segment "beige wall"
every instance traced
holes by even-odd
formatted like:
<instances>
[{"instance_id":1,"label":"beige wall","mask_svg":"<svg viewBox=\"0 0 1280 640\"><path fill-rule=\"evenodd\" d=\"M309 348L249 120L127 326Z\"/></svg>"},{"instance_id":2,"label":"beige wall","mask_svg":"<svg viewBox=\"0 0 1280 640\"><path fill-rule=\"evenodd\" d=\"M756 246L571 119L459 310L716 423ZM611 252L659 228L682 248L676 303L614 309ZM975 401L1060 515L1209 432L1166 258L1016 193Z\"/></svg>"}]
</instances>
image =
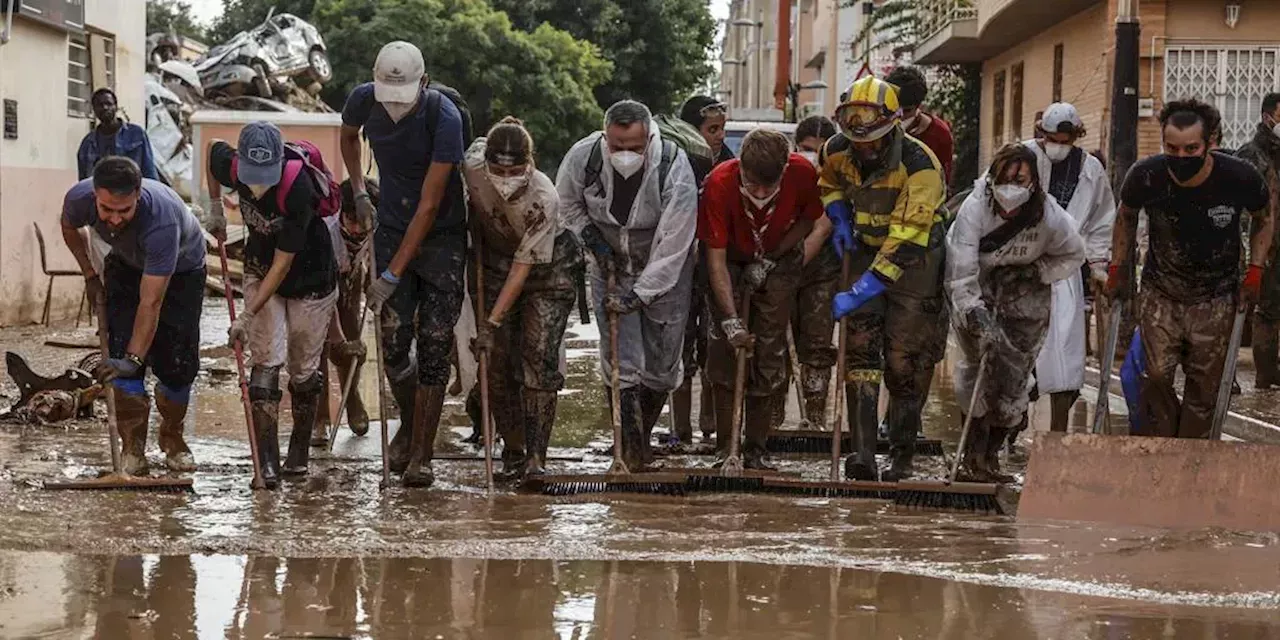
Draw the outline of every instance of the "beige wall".
<instances>
[{"instance_id":1,"label":"beige wall","mask_svg":"<svg viewBox=\"0 0 1280 640\"><path fill-rule=\"evenodd\" d=\"M0 48L0 98L18 100L19 137L15 140L0 140L0 301L0 326L38 321L43 307L46 281L40 272L39 255L32 224L36 221L43 231L49 251L50 268L71 269L76 265L60 239L58 220L63 194L77 180L75 156L81 139L90 129L90 121L66 113L68 49L67 33L16 17L11 41ZM145 64L145 3L135 0L97 0L86 3L86 26L114 35L116 42L116 90L123 111L134 121L143 121L142 77ZM84 285L75 279L65 278L55 282L53 304L54 317L73 315Z\"/></svg>"},{"instance_id":2,"label":"beige wall","mask_svg":"<svg viewBox=\"0 0 1280 640\"><path fill-rule=\"evenodd\" d=\"M1004 143L1030 138L1033 134L1034 116L1052 102L1054 47L1063 43L1064 67L1061 98L1076 105L1089 133L1081 145L1088 150L1102 147L1105 134L1106 110L1109 104L1110 68L1109 59L1112 28L1106 21L1106 7L1099 5L1072 17L1022 44L986 61L983 65L983 91L981 109L981 161L984 166L993 154L996 135L994 128L994 77L1000 69L1006 72L1005 95L1006 112L1003 135ZM1012 67L1019 62L1024 63L1023 108L1021 130L1013 131Z\"/></svg>"}]
</instances>

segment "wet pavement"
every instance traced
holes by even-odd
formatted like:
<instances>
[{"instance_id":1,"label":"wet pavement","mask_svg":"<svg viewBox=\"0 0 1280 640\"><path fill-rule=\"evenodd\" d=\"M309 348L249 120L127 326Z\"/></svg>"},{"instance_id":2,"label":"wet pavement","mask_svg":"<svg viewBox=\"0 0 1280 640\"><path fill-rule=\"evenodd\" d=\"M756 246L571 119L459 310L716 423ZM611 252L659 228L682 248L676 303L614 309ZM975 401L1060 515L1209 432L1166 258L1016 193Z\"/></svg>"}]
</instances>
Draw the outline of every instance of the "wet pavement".
<instances>
[{"instance_id":1,"label":"wet pavement","mask_svg":"<svg viewBox=\"0 0 1280 640\"><path fill-rule=\"evenodd\" d=\"M277 492L250 492L251 467L233 362L218 344L227 324L212 300L202 326L207 344L190 443L199 463L194 494L46 491L41 481L89 474L109 463L101 419L42 426L0 425L0 583L0 637L587 637L1280 638L1280 536L1210 530L1164 531L1052 522L1016 522L1009 516L914 511L884 502L740 495L551 498L520 494L501 484L493 496L485 494L482 463L439 459L432 490L379 489L378 422L364 438L343 429L331 455L317 454L309 478L289 481ZM608 444L605 402L594 356L595 325L571 327L567 389L562 394L551 454L583 459L551 463L554 471L604 471L609 460L590 451ZM53 375L86 351L40 349L41 330L0 331L0 345L31 355L36 370ZM941 377L926 411L926 436L954 443L960 429L948 378ZM476 450L460 441L471 431L460 398L450 398L437 452L472 456ZM781 467L817 479L828 472L821 456L781 458ZM376 377L370 371L361 385L376 421ZM1082 401L1072 412L1074 428L1083 429L1093 409ZM944 461L933 457L917 466L940 475ZM1034 428L1046 429L1047 407L1033 410ZM668 464L709 465L709 458L669 459ZM63 336L92 343L91 329ZM153 429L149 450L153 464L160 462Z\"/></svg>"}]
</instances>

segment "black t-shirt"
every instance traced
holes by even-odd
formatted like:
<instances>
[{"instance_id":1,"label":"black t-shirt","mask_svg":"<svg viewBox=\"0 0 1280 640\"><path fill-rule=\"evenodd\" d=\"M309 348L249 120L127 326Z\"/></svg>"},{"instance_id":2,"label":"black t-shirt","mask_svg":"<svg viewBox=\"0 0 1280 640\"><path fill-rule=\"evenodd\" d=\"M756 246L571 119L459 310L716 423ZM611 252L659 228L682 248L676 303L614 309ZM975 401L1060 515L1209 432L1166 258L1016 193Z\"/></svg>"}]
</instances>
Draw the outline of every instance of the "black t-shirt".
<instances>
[{"instance_id":1,"label":"black t-shirt","mask_svg":"<svg viewBox=\"0 0 1280 640\"><path fill-rule=\"evenodd\" d=\"M1142 160L1133 166L1121 189L1121 201L1127 207L1145 210L1148 216L1149 247L1141 282L1176 300L1189 303L1201 302L1232 293L1238 289L1242 245L1241 220L1247 214L1266 210L1268 199L1267 187L1255 168L1236 158L1214 151L1214 167L1205 182L1194 188L1180 187L1169 176L1164 154Z\"/></svg>"},{"instance_id":2,"label":"black t-shirt","mask_svg":"<svg viewBox=\"0 0 1280 640\"><path fill-rule=\"evenodd\" d=\"M284 201L287 212L278 211L276 187L272 187L259 199L255 199L249 188L236 180L231 169L236 150L224 141L211 146L210 167L213 175L222 185L235 189L239 197L241 214L249 231L245 251L245 272L259 279L264 278L271 265L276 249L295 254L293 263L277 291L281 297L296 299L325 297L334 290L337 280L337 267L330 235L325 222L317 216L318 191L310 175L305 169L299 173Z\"/></svg>"}]
</instances>

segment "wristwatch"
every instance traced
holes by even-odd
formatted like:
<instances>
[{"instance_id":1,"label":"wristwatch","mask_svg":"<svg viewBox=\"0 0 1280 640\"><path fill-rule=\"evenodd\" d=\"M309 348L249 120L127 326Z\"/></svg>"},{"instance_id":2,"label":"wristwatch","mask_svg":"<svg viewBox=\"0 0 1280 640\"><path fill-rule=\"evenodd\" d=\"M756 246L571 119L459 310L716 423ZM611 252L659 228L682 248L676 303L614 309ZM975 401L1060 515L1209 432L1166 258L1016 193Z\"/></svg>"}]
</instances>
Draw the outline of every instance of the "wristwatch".
<instances>
[{"instance_id":1,"label":"wristwatch","mask_svg":"<svg viewBox=\"0 0 1280 640\"><path fill-rule=\"evenodd\" d=\"M123 358L133 364L139 368L143 367L144 363L143 359L138 356L131 353L126 353Z\"/></svg>"}]
</instances>

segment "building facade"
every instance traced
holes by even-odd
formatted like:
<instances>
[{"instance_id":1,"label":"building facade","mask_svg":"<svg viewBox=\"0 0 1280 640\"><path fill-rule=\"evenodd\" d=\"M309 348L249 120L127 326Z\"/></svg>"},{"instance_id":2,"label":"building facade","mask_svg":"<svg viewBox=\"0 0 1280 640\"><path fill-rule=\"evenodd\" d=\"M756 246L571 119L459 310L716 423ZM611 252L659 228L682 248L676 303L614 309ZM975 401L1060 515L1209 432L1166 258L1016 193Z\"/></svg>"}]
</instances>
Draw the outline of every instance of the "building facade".
<instances>
[{"instance_id":1,"label":"building facade","mask_svg":"<svg viewBox=\"0 0 1280 640\"><path fill-rule=\"evenodd\" d=\"M7 326L38 321L43 310L46 280L41 272L39 250L32 224L38 224L44 235L50 269L76 269L75 262L61 239L58 222L64 193L77 180L76 155L82 137L91 130L93 116L88 102L93 91L104 86L116 88L122 114L135 122L145 122L142 85L145 68L145 3L140 0L0 0L0 17L14 4L12 28L0 50L0 102L3 106L4 129L0 147L0 325ZM53 289L53 318L74 317L84 284L73 278L59 278Z\"/></svg>"},{"instance_id":2,"label":"building facade","mask_svg":"<svg viewBox=\"0 0 1280 640\"><path fill-rule=\"evenodd\" d=\"M1108 153L1117 0L921 0L925 35L912 52L918 64L978 63L982 65L981 161L984 165L1001 144L1032 137L1037 114L1055 100L1075 103L1088 130L1083 147ZM1280 91L1280 3L1242 2L1230 0L1140 0L1135 3L1140 24L1139 157L1160 152L1160 132L1156 118L1165 101L1193 96L1216 105L1224 113L1223 148L1236 149L1250 138L1259 119L1261 100L1269 92Z\"/></svg>"}]
</instances>

